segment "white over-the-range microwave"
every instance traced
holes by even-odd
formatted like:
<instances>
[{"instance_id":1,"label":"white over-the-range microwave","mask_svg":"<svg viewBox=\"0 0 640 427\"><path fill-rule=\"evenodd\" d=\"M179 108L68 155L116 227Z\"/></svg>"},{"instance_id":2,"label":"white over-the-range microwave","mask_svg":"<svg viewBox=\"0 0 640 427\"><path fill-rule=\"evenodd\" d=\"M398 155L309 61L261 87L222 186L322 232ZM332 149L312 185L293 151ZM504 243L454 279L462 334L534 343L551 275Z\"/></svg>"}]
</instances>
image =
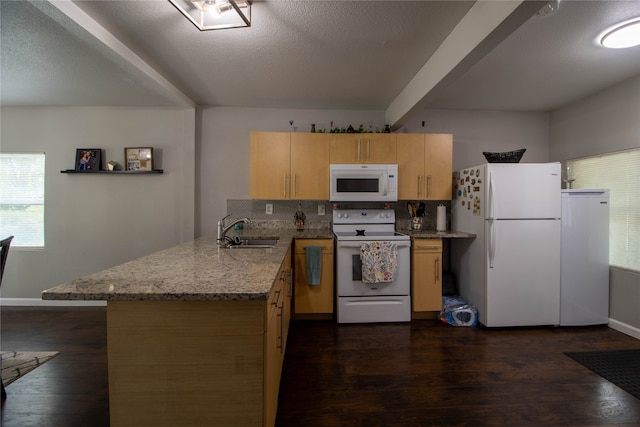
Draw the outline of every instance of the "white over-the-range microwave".
<instances>
[{"instance_id":1,"label":"white over-the-range microwave","mask_svg":"<svg viewBox=\"0 0 640 427\"><path fill-rule=\"evenodd\" d=\"M330 201L354 202L393 201L397 201L397 180L398 168L397 164L330 164Z\"/></svg>"}]
</instances>

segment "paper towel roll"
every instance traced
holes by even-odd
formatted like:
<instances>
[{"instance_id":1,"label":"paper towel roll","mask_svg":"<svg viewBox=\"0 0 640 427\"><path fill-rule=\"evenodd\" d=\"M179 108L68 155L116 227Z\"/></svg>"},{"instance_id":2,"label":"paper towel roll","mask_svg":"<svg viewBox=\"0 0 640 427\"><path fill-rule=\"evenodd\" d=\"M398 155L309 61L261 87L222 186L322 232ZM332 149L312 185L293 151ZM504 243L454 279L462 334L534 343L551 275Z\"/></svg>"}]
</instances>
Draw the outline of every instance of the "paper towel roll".
<instances>
[{"instance_id":1,"label":"paper towel roll","mask_svg":"<svg viewBox=\"0 0 640 427\"><path fill-rule=\"evenodd\" d=\"M436 231L446 231L446 206L444 205L439 205L437 208Z\"/></svg>"}]
</instances>

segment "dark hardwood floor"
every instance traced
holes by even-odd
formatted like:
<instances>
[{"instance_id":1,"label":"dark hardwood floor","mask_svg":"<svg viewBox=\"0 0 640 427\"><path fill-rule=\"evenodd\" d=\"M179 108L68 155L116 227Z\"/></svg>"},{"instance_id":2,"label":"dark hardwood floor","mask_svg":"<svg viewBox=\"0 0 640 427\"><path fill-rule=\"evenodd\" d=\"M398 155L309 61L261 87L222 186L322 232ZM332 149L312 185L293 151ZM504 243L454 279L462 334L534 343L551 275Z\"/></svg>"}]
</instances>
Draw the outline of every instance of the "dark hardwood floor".
<instances>
[{"instance_id":1,"label":"dark hardwood floor","mask_svg":"<svg viewBox=\"0 0 640 427\"><path fill-rule=\"evenodd\" d=\"M404 324L339 325L324 321L292 322L283 371L276 426L359 426L640 426L640 401L565 356L564 351L640 348L640 341L605 327L488 330L481 328L450 327L431 319ZM47 308L3 307L1 314L1 350L60 350L60 355L8 386L8 396L2 406L1 425L5 427L39 426L109 426L106 345L106 312L104 308Z\"/></svg>"}]
</instances>

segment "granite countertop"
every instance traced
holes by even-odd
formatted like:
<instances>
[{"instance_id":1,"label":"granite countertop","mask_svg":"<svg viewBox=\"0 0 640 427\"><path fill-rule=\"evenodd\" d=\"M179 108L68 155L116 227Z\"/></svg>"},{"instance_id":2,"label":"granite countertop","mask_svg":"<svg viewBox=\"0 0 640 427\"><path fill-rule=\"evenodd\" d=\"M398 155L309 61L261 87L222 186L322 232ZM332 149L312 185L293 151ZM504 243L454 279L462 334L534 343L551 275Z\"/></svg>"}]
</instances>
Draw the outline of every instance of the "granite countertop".
<instances>
[{"instance_id":1,"label":"granite countertop","mask_svg":"<svg viewBox=\"0 0 640 427\"><path fill-rule=\"evenodd\" d=\"M433 229L431 230L425 229L427 230L398 230L401 232L407 234L412 238L417 239L432 239L455 238L474 238L477 236L475 234L466 232L453 230L449 230L442 232L437 231Z\"/></svg>"},{"instance_id":2,"label":"granite countertop","mask_svg":"<svg viewBox=\"0 0 640 427\"><path fill-rule=\"evenodd\" d=\"M303 231L263 229L245 229L234 233L244 237L279 238L276 247L265 249L227 249L218 247L215 236L204 237L166 249L43 291L42 300L127 300L131 301L212 300L266 300L288 249L295 238L316 239L333 238L333 233L327 229L311 229Z\"/></svg>"}]
</instances>

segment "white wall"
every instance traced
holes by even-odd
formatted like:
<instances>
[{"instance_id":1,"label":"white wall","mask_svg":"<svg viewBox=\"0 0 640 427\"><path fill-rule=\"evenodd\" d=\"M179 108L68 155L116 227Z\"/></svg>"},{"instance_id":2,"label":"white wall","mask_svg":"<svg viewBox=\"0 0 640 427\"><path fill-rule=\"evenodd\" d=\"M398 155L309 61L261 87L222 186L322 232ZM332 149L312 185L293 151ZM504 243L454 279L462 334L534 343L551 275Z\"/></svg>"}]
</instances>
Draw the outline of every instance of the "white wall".
<instances>
[{"instance_id":1,"label":"white wall","mask_svg":"<svg viewBox=\"0 0 640 427\"><path fill-rule=\"evenodd\" d=\"M566 107L552 112L550 118L550 159L563 162L570 159L607 153L640 147L640 75L619 84Z\"/></svg>"},{"instance_id":2,"label":"white wall","mask_svg":"<svg viewBox=\"0 0 640 427\"><path fill-rule=\"evenodd\" d=\"M536 163L549 161L548 143L548 114L532 112L467 111L463 110L425 110L422 116L418 115L407 123L400 131L434 133L452 133L454 138L453 153L453 170L458 170L487 162L482 153L483 151L498 152L510 151L523 148L527 150L522 158L521 163ZM424 129L422 125L423 119L425 123Z\"/></svg>"},{"instance_id":3,"label":"white wall","mask_svg":"<svg viewBox=\"0 0 640 427\"><path fill-rule=\"evenodd\" d=\"M561 109L552 112L550 120L550 159L558 161L613 152L640 147L640 75L622 83ZM611 267L610 278L610 323L613 327L640 339L640 273Z\"/></svg>"},{"instance_id":4,"label":"white wall","mask_svg":"<svg viewBox=\"0 0 640 427\"><path fill-rule=\"evenodd\" d=\"M356 129L361 123L367 128L371 122L374 128L384 129L384 111L337 111L251 108L209 107L198 110L198 124L197 170L199 180L196 190L197 197L196 216L196 235L201 236L215 233L216 221L226 215L226 199L249 199L249 173L250 131L292 132L289 121L293 120L298 132L309 132L313 122L317 129L329 130L331 120L335 127L347 127L351 124Z\"/></svg>"},{"instance_id":5,"label":"white wall","mask_svg":"<svg viewBox=\"0 0 640 427\"><path fill-rule=\"evenodd\" d=\"M198 131L197 166L199 181L197 185L196 236L214 234L217 220L226 214L226 199L249 199L249 159L251 131L292 131L288 121L292 119L299 132L309 132L311 123L315 123L317 129L329 129L330 121L334 121L334 127L358 127L361 123L367 130L371 122L374 131L384 129L384 111L347 111L268 109L209 107L198 111ZM445 110L428 110L411 120L397 132L422 133L454 133L454 170L486 162L481 151L508 151L520 148L528 148L521 162L548 162L548 115L544 113L481 112Z\"/></svg>"},{"instance_id":6,"label":"white wall","mask_svg":"<svg viewBox=\"0 0 640 427\"><path fill-rule=\"evenodd\" d=\"M193 235L194 129L194 110L134 108L66 107L6 108L1 109L1 148L3 152L46 152L45 215L45 249L31 250L11 247L2 286L2 301L18 298L39 298L42 290L191 239ZM162 175L83 175L61 174L61 170L74 168L76 148L103 148L103 163L112 159L123 165L124 147L152 146L157 161L155 167L165 169Z\"/></svg>"},{"instance_id":7,"label":"white wall","mask_svg":"<svg viewBox=\"0 0 640 427\"><path fill-rule=\"evenodd\" d=\"M216 221L226 214L226 199L249 199L249 151L251 131L292 131L288 120L293 120L299 131L309 131L312 122L319 129L328 129L331 120L336 128L372 124L374 130L384 128L384 111L336 111L213 107L191 110L103 107L2 108L2 151L43 151L47 152L46 191L46 248L42 252L12 249L2 288L3 303L12 298L39 298L41 290L193 238L214 233ZM459 168L484 162L482 151L504 151L527 147L523 162L547 162L547 115L542 113L516 113L428 110L425 114L425 128L421 125L422 116L408 122L400 132L441 132L454 134L454 167ZM76 148L103 148L105 160L123 161L124 146L153 146L164 174L147 176L81 176L60 174L60 170L73 168Z\"/></svg>"}]
</instances>

